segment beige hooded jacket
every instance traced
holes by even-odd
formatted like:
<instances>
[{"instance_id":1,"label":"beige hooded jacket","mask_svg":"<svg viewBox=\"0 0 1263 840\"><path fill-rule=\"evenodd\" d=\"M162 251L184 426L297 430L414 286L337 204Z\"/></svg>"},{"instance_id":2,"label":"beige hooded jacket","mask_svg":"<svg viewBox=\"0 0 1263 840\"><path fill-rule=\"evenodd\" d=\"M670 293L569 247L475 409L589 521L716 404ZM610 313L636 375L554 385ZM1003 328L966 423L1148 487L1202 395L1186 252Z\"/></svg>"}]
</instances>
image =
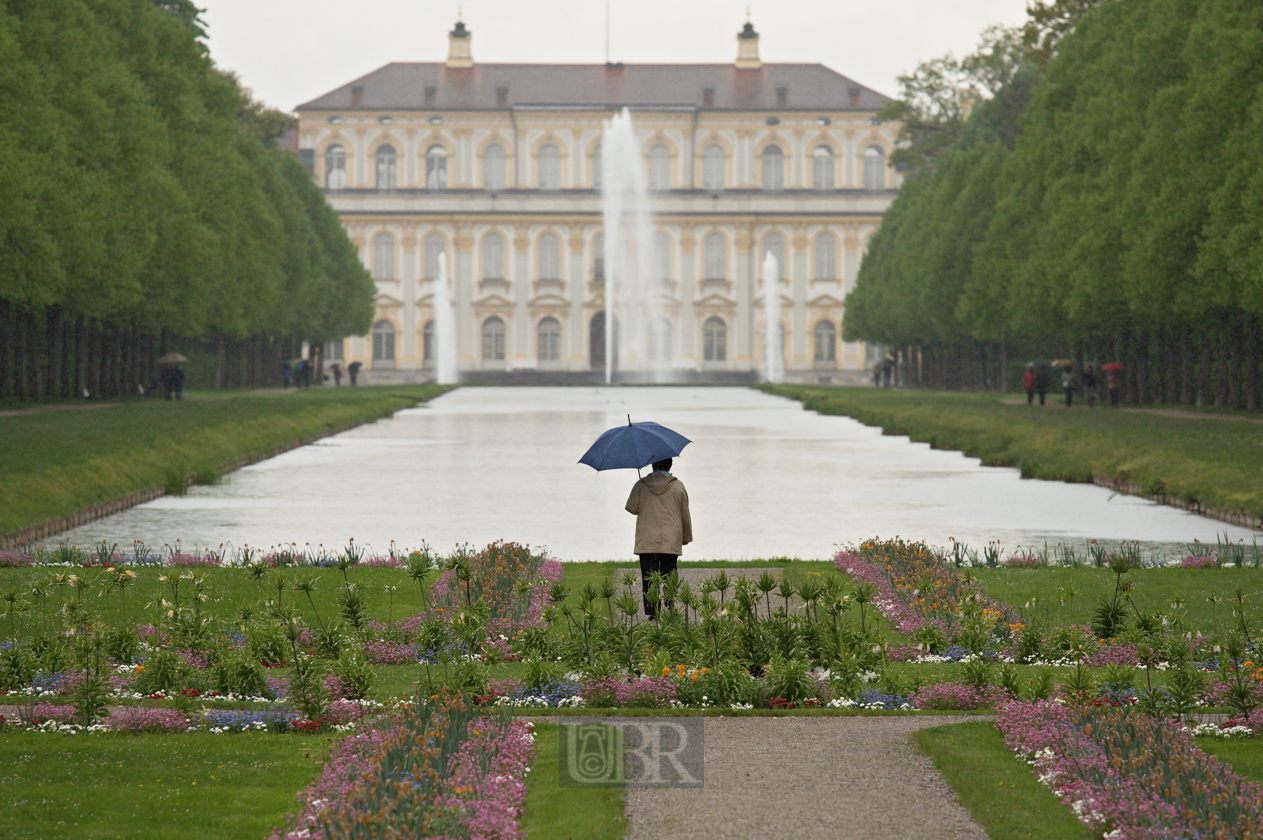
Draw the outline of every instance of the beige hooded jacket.
<instances>
[{"instance_id":1,"label":"beige hooded jacket","mask_svg":"<svg viewBox=\"0 0 1263 840\"><path fill-rule=\"evenodd\" d=\"M626 510L637 517L634 554L682 554L682 546L692 541L692 529L688 496L683 484L669 473L656 471L636 482L626 503Z\"/></svg>"}]
</instances>

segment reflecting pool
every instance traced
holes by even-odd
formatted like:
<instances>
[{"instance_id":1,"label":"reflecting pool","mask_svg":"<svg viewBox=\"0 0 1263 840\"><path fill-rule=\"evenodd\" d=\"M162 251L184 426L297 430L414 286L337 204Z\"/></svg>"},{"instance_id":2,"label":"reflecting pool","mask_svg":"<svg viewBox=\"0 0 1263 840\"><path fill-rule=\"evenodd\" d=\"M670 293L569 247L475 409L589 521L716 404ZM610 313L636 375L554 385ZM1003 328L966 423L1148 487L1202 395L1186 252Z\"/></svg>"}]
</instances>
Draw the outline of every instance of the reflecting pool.
<instances>
[{"instance_id":1,"label":"reflecting pool","mask_svg":"<svg viewBox=\"0 0 1263 840\"><path fill-rule=\"evenodd\" d=\"M624 387L606 388L466 388L390 418L334 436L235 472L217 486L193 488L186 497L165 497L47 540L89 546L104 540L128 547L138 538L153 546L180 540L185 548L227 543L265 548L283 543L340 548L351 539L379 553L425 543L445 554L461 543L480 545L502 538L547 547L564 560L631 558L635 519L622 509L636 476L632 470L597 473L576 461L600 432L631 419L658 421L693 439L673 468L689 491L696 540L685 549L685 559L782 557L825 558L839 545L874 536L914 538L945 546L950 537L977 547L996 539L1007 549L1091 540L1181 544L1197 539L1214 544L1217 534L1250 542L1254 532L1098 487L1021 479L1016 469L982 467L977 460L886 435L849 419L816 415L795 402L743 388Z\"/></svg>"}]
</instances>

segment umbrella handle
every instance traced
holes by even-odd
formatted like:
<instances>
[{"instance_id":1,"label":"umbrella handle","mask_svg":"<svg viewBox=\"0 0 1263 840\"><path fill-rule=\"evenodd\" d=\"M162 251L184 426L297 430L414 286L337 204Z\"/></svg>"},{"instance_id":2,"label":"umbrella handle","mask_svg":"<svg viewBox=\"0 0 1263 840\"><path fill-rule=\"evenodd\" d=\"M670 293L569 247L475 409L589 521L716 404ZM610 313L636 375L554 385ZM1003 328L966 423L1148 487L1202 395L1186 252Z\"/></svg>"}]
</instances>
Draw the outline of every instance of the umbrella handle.
<instances>
[{"instance_id":1,"label":"umbrella handle","mask_svg":"<svg viewBox=\"0 0 1263 840\"><path fill-rule=\"evenodd\" d=\"M631 420L630 418L630 414L627 415L628 420L628 424L629 426L633 425Z\"/></svg>"}]
</instances>

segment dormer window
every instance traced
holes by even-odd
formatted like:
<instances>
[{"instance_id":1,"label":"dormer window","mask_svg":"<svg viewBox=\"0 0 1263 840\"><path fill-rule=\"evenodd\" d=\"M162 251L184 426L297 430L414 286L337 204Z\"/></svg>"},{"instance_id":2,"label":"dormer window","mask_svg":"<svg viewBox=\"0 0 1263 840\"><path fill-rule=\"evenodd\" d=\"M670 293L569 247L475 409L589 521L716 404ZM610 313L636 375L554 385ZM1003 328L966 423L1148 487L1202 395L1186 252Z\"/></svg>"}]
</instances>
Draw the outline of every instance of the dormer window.
<instances>
[{"instance_id":1,"label":"dormer window","mask_svg":"<svg viewBox=\"0 0 1263 840\"><path fill-rule=\"evenodd\" d=\"M437 95L437 86L426 86L424 90L424 100L426 104L432 104L436 101Z\"/></svg>"},{"instance_id":2,"label":"dormer window","mask_svg":"<svg viewBox=\"0 0 1263 840\"><path fill-rule=\"evenodd\" d=\"M715 87L705 87L702 92L703 94L703 105L706 107L713 107L715 102Z\"/></svg>"},{"instance_id":3,"label":"dormer window","mask_svg":"<svg viewBox=\"0 0 1263 840\"><path fill-rule=\"evenodd\" d=\"M788 88L783 86L776 89L777 107L784 108L788 106Z\"/></svg>"},{"instance_id":4,"label":"dormer window","mask_svg":"<svg viewBox=\"0 0 1263 840\"><path fill-rule=\"evenodd\" d=\"M499 107L506 107L508 104L508 99L509 87L496 87L496 105Z\"/></svg>"},{"instance_id":5,"label":"dormer window","mask_svg":"<svg viewBox=\"0 0 1263 840\"><path fill-rule=\"evenodd\" d=\"M351 87L351 101L352 107L357 107L363 104L364 90L363 85L355 85Z\"/></svg>"}]
</instances>

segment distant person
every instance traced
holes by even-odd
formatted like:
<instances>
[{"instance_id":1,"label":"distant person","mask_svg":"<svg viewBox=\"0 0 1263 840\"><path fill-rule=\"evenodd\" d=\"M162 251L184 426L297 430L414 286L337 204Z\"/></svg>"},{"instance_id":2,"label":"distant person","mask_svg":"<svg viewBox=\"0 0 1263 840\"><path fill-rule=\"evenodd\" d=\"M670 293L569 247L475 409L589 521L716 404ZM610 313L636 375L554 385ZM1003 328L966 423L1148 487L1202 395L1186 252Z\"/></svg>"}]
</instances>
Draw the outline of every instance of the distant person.
<instances>
[{"instance_id":1,"label":"distant person","mask_svg":"<svg viewBox=\"0 0 1263 840\"><path fill-rule=\"evenodd\" d=\"M1033 405L1035 394L1036 376L1034 363L1028 363L1023 376L1023 387L1027 396L1028 406Z\"/></svg>"},{"instance_id":2,"label":"distant person","mask_svg":"<svg viewBox=\"0 0 1263 840\"><path fill-rule=\"evenodd\" d=\"M282 360L280 364L280 371L284 389L290 386L292 378L292 360L287 358Z\"/></svg>"},{"instance_id":3,"label":"distant person","mask_svg":"<svg viewBox=\"0 0 1263 840\"><path fill-rule=\"evenodd\" d=\"M335 387L340 386L342 373L340 364L335 362L329 368L335 383Z\"/></svg>"},{"instance_id":4,"label":"distant person","mask_svg":"<svg viewBox=\"0 0 1263 840\"><path fill-rule=\"evenodd\" d=\"M1035 375L1035 388L1040 406L1045 406L1046 402L1046 396L1049 389L1049 378L1047 370L1042 365L1037 367Z\"/></svg>"},{"instance_id":5,"label":"distant person","mask_svg":"<svg viewBox=\"0 0 1263 840\"><path fill-rule=\"evenodd\" d=\"M1062 369L1061 379L1065 402L1065 407L1072 408L1072 403L1074 391L1074 376L1071 368L1067 367Z\"/></svg>"},{"instance_id":6,"label":"distant person","mask_svg":"<svg viewBox=\"0 0 1263 840\"><path fill-rule=\"evenodd\" d=\"M1085 399L1089 408L1093 408L1097 399L1097 386L1098 388L1096 368L1094 364L1090 363L1085 366L1081 376L1081 383Z\"/></svg>"},{"instance_id":7,"label":"distant person","mask_svg":"<svg viewBox=\"0 0 1263 840\"><path fill-rule=\"evenodd\" d=\"M312 363L309 359L303 359L299 364L300 387L307 390L311 385Z\"/></svg>"},{"instance_id":8,"label":"distant person","mask_svg":"<svg viewBox=\"0 0 1263 840\"><path fill-rule=\"evenodd\" d=\"M882 379L884 388L890 388L892 383L892 378L895 365L893 359L887 357L882 364Z\"/></svg>"},{"instance_id":9,"label":"distant person","mask_svg":"<svg viewBox=\"0 0 1263 840\"><path fill-rule=\"evenodd\" d=\"M172 372L173 388L176 401L182 400L185 381L185 373L181 367L172 367Z\"/></svg>"},{"instance_id":10,"label":"distant person","mask_svg":"<svg viewBox=\"0 0 1263 840\"><path fill-rule=\"evenodd\" d=\"M174 370L176 369L169 365L164 365L160 368L159 377L160 389L165 400L172 400L174 391Z\"/></svg>"},{"instance_id":11,"label":"distant person","mask_svg":"<svg viewBox=\"0 0 1263 840\"><path fill-rule=\"evenodd\" d=\"M357 382L357 376L363 365L358 361L350 363L347 367L347 371L349 375L349 384L352 386L356 386Z\"/></svg>"},{"instance_id":12,"label":"distant person","mask_svg":"<svg viewBox=\"0 0 1263 840\"><path fill-rule=\"evenodd\" d=\"M692 542L692 529L688 495L681 481L671 474L672 459L654 462L651 474L639 480L634 486L626 504L626 510L637 517L634 552L639 556L645 612L650 619L656 616L656 606L647 599L651 577L655 572L665 576L675 571L682 547ZM665 602L664 607L671 608L670 602Z\"/></svg>"},{"instance_id":13,"label":"distant person","mask_svg":"<svg viewBox=\"0 0 1263 840\"><path fill-rule=\"evenodd\" d=\"M1106 385L1110 402L1112 407L1117 408L1119 403L1120 373L1118 368L1111 368L1106 371Z\"/></svg>"},{"instance_id":14,"label":"distant person","mask_svg":"<svg viewBox=\"0 0 1263 840\"><path fill-rule=\"evenodd\" d=\"M883 362L884 361L880 360L873 365L872 376L874 387L880 387Z\"/></svg>"}]
</instances>

